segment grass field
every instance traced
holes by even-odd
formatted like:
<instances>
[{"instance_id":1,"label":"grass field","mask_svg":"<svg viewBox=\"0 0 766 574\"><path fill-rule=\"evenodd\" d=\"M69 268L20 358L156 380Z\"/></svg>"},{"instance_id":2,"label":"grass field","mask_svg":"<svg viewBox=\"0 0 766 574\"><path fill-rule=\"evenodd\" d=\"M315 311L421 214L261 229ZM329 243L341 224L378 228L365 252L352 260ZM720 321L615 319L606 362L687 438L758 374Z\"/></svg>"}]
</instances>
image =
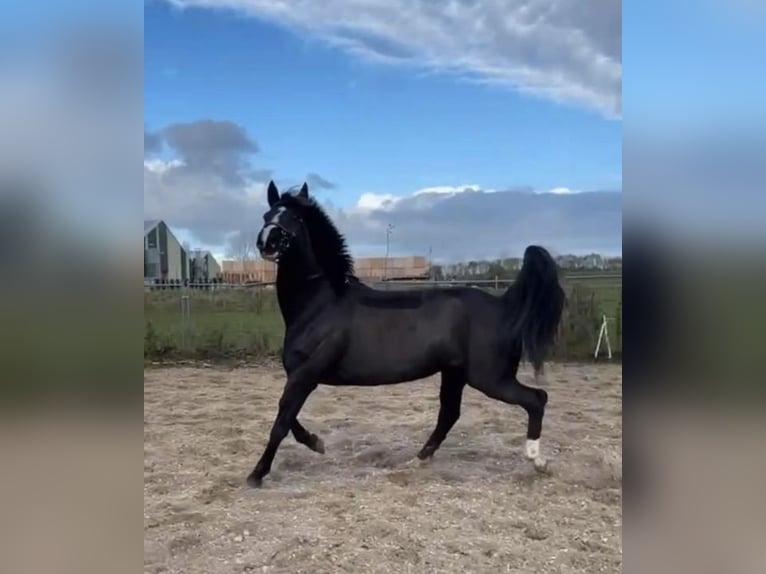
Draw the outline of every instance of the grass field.
<instances>
[{"instance_id":1,"label":"grass field","mask_svg":"<svg viewBox=\"0 0 766 574\"><path fill-rule=\"evenodd\" d=\"M147 360L182 359L266 358L279 356L284 329L273 289L253 288L210 292L193 290L170 290L145 292L144 299L145 335L144 355ZM558 359L581 360L593 355L603 312L609 319L610 339L613 352L618 358L621 353L621 274L596 274L577 273L563 279L569 298L556 355ZM182 296L188 296L188 313L186 322L181 314ZM488 291L496 292L490 285Z\"/></svg>"}]
</instances>

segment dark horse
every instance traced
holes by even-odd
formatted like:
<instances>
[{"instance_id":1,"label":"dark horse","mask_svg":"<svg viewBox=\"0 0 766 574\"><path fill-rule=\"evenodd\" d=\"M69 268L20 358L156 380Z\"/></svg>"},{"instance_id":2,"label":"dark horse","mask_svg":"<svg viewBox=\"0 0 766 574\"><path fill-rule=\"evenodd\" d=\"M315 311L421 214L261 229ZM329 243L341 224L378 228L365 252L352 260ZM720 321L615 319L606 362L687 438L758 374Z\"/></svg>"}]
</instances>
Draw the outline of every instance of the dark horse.
<instances>
[{"instance_id":1,"label":"dark horse","mask_svg":"<svg viewBox=\"0 0 766 574\"><path fill-rule=\"evenodd\" d=\"M515 376L524 352L538 374L555 338L565 299L554 260L545 249L534 245L526 248L522 267L515 283L500 297L475 288L453 288L382 291L366 286L355 277L345 241L320 206L310 197L305 182L297 194L280 194L272 181L268 188L269 208L256 244L264 259L278 262L277 297L286 328L282 358L287 378L265 451L246 481L255 488L269 472L278 447L290 430L298 442L319 453L324 453L323 441L300 424L297 414L318 384L370 386L410 382L441 372L440 407L436 427L417 456L422 460L433 456L459 417L463 390L467 383L492 398L523 407L528 415L526 454L539 470L547 466L538 449L547 397L546 391L522 385Z\"/></svg>"}]
</instances>

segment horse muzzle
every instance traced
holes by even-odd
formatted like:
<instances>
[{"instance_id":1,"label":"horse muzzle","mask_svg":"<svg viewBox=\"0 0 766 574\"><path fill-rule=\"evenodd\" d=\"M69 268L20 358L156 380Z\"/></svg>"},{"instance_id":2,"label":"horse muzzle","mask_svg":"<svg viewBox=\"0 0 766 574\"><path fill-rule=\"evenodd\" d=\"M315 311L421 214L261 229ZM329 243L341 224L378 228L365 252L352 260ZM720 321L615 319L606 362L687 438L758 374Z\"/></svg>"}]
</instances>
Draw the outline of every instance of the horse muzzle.
<instances>
[{"instance_id":1,"label":"horse muzzle","mask_svg":"<svg viewBox=\"0 0 766 574\"><path fill-rule=\"evenodd\" d=\"M267 224L259 233L256 245L262 257L267 261L277 262L279 258L290 245L290 236L282 228L275 224Z\"/></svg>"}]
</instances>

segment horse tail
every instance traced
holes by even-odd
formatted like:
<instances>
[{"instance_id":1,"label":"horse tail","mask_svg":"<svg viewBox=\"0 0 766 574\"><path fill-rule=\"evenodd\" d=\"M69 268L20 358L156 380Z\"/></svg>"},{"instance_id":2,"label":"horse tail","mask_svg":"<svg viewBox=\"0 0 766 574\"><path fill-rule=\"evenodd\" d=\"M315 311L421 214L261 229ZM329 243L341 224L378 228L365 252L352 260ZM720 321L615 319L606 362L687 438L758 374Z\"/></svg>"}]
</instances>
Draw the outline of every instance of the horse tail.
<instances>
[{"instance_id":1,"label":"horse tail","mask_svg":"<svg viewBox=\"0 0 766 574\"><path fill-rule=\"evenodd\" d=\"M541 246L531 245L526 248L521 269L515 281L503 295L510 331L514 341L520 340L526 357L532 362L536 374L540 373L546 356L555 341L566 298L564 291L559 282L558 267L555 261L548 251Z\"/></svg>"}]
</instances>

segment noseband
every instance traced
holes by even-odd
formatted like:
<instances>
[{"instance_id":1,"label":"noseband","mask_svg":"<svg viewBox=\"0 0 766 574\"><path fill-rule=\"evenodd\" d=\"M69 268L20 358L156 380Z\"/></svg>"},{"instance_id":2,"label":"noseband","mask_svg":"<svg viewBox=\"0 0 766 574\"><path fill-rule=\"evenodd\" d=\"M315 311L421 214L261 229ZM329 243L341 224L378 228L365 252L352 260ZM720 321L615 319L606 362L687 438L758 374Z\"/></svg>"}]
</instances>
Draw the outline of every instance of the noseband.
<instances>
[{"instance_id":1,"label":"noseband","mask_svg":"<svg viewBox=\"0 0 766 574\"><path fill-rule=\"evenodd\" d=\"M283 232L279 244L279 248L277 256L274 259L274 263L279 263L280 256L288 249L292 241L298 234L287 229L278 222L269 223ZM320 271L306 277L306 280L311 281L322 277L325 275ZM299 216L294 216L297 221L303 226L303 219Z\"/></svg>"},{"instance_id":2,"label":"noseband","mask_svg":"<svg viewBox=\"0 0 766 574\"><path fill-rule=\"evenodd\" d=\"M279 243L277 254L275 258L275 263L278 263L280 256L291 246L292 240L296 237L295 233L291 232L279 224L276 223L271 225L273 225L282 231L280 238Z\"/></svg>"},{"instance_id":3,"label":"noseband","mask_svg":"<svg viewBox=\"0 0 766 574\"><path fill-rule=\"evenodd\" d=\"M289 248L292 241L298 235L294 232L289 230L277 221L271 220L264 228L272 226L278 229L282 232L280 238L276 257L274 258L274 262L278 263L280 256ZM302 225L303 220L299 217L295 217Z\"/></svg>"}]
</instances>

